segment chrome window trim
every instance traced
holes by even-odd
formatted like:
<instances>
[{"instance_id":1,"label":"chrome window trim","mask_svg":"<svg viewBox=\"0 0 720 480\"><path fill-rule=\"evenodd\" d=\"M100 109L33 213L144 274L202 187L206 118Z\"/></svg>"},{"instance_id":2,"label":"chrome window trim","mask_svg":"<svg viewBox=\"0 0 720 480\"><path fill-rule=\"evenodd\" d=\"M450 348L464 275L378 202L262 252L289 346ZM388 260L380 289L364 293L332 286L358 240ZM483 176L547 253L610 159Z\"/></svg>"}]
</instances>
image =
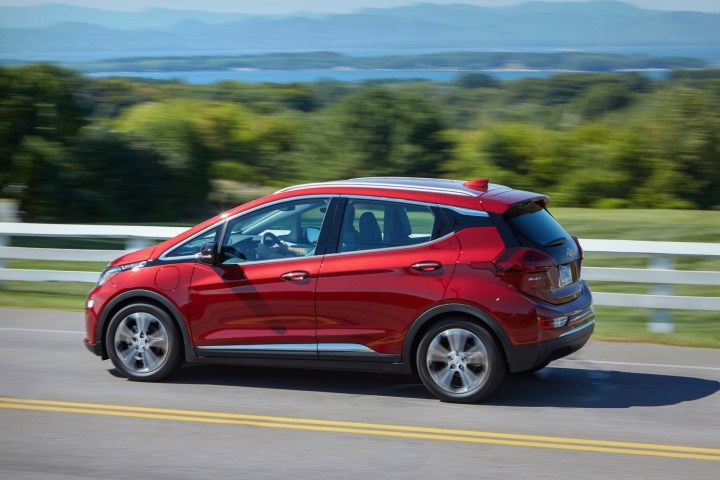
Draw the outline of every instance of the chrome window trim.
<instances>
[{"instance_id":1,"label":"chrome window trim","mask_svg":"<svg viewBox=\"0 0 720 480\"><path fill-rule=\"evenodd\" d=\"M433 244L444 240L448 237L454 234L456 232L451 232L436 239L430 241L416 244L399 246L380 248L376 249L356 250L343 252L329 253L324 256L328 257L340 255L346 255L359 254L379 252L383 252L393 250L407 249L421 247L426 247Z\"/></svg>"},{"instance_id":2,"label":"chrome window trim","mask_svg":"<svg viewBox=\"0 0 720 480\"><path fill-rule=\"evenodd\" d=\"M488 212L483 210L477 210L469 208L445 205L440 205L440 207L448 209L453 211L461 215L467 216L484 217L486 218L490 216Z\"/></svg>"},{"instance_id":3,"label":"chrome window trim","mask_svg":"<svg viewBox=\"0 0 720 480\"><path fill-rule=\"evenodd\" d=\"M325 198L331 200L340 196L336 194L313 194L294 197L288 197L269 202L238 213L232 216L225 217L207 228L178 244L171 247L157 258L161 261L172 261L197 259L197 254L167 257L168 253L187 242L191 241L206 232L238 217L255 211L259 209L271 206L280 203L299 200L317 198ZM281 261L298 258L309 258L317 255L310 255L301 257L291 257L287 259L274 259L241 263L237 265L253 264L271 261ZM324 224L325 218L322 219ZM218 240L222 241L222 238Z\"/></svg>"},{"instance_id":4,"label":"chrome window trim","mask_svg":"<svg viewBox=\"0 0 720 480\"><path fill-rule=\"evenodd\" d=\"M378 353L365 345L348 343L309 343L307 344L260 344L238 345L198 346L198 350L203 351L221 351L225 350L240 351L267 351L290 352L310 352L314 351L324 353L332 352L373 353Z\"/></svg>"}]
</instances>

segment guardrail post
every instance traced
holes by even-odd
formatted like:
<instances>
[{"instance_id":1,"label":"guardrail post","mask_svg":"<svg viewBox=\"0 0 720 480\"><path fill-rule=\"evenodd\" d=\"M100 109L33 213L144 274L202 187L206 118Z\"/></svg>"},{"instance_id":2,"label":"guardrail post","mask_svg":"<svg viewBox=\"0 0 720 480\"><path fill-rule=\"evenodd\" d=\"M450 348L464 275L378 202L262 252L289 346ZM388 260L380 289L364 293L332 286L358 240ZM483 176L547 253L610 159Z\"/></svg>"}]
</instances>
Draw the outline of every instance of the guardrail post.
<instances>
[{"instance_id":1,"label":"guardrail post","mask_svg":"<svg viewBox=\"0 0 720 480\"><path fill-rule=\"evenodd\" d=\"M10 237L5 235L0 235L0 247L7 246L11 245L10 244ZM5 260L0 258L0 269L4 269L7 265L7 263ZM1 281L0 282L0 289L5 288L5 282Z\"/></svg>"},{"instance_id":2,"label":"guardrail post","mask_svg":"<svg viewBox=\"0 0 720 480\"><path fill-rule=\"evenodd\" d=\"M674 326L671 311L666 309L656 309L652 311L650 320L647 326L648 331L656 333L672 333L674 330ZM673 257L662 255L656 255L651 257L649 264L649 269L675 270L675 263ZM653 284L650 289L650 294L655 295L672 296L674 291L671 284Z\"/></svg>"}]
</instances>

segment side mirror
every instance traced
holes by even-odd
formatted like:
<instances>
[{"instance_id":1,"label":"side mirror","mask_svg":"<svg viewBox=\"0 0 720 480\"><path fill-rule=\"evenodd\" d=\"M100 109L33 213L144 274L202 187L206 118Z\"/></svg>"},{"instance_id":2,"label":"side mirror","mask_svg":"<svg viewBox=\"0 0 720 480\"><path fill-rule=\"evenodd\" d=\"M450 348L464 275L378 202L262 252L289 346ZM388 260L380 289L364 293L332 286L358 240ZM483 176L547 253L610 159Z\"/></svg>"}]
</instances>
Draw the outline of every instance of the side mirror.
<instances>
[{"instance_id":1,"label":"side mirror","mask_svg":"<svg viewBox=\"0 0 720 480\"><path fill-rule=\"evenodd\" d=\"M203 245L197 255L198 260L202 263L206 264L211 265L215 264L217 259L217 252L216 254L217 246L217 242L208 242Z\"/></svg>"}]
</instances>

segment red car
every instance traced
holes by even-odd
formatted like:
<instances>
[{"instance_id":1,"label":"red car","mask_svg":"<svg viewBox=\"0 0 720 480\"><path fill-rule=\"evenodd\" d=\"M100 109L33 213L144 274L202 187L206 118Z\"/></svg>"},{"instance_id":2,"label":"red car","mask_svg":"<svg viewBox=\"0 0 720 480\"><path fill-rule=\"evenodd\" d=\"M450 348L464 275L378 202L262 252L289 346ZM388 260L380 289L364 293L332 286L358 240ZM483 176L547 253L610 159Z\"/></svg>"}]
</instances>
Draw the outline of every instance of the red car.
<instances>
[{"instance_id":1,"label":"red car","mask_svg":"<svg viewBox=\"0 0 720 480\"><path fill-rule=\"evenodd\" d=\"M365 178L290 187L233 209L160 244L121 257L107 266L87 300L85 346L95 354L112 360L118 371L132 380L149 381L167 378L184 362L231 362L239 364L382 371L416 374L434 395L445 401L474 402L492 393L506 374L536 370L583 347L595 328L590 290L580 276L582 249L546 210L547 196L488 183L485 178L469 181L405 178Z\"/></svg>"}]
</instances>

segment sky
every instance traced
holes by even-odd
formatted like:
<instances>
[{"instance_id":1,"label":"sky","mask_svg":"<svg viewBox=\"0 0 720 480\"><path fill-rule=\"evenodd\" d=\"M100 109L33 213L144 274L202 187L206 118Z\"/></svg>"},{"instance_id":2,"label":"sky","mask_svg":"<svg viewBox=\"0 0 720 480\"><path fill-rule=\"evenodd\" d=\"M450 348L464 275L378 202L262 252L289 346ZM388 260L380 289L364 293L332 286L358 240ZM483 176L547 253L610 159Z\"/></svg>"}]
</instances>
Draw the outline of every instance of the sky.
<instances>
[{"instance_id":1,"label":"sky","mask_svg":"<svg viewBox=\"0 0 720 480\"><path fill-rule=\"evenodd\" d=\"M59 3L121 11L140 10L155 7L178 9L275 14L298 12L320 12L345 13L368 7L387 7L420 3L433 3L437 4L458 3L486 6L499 6L525 3L524 0L205 0L201 1L195 0L0 0L0 6L25 6L52 3ZM644 8L667 10L689 10L711 12L720 12L720 0L623 0L627 3ZM586 2L595 0L573 0L577 2ZM554 2L568 0L544 0Z\"/></svg>"}]
</instances>

